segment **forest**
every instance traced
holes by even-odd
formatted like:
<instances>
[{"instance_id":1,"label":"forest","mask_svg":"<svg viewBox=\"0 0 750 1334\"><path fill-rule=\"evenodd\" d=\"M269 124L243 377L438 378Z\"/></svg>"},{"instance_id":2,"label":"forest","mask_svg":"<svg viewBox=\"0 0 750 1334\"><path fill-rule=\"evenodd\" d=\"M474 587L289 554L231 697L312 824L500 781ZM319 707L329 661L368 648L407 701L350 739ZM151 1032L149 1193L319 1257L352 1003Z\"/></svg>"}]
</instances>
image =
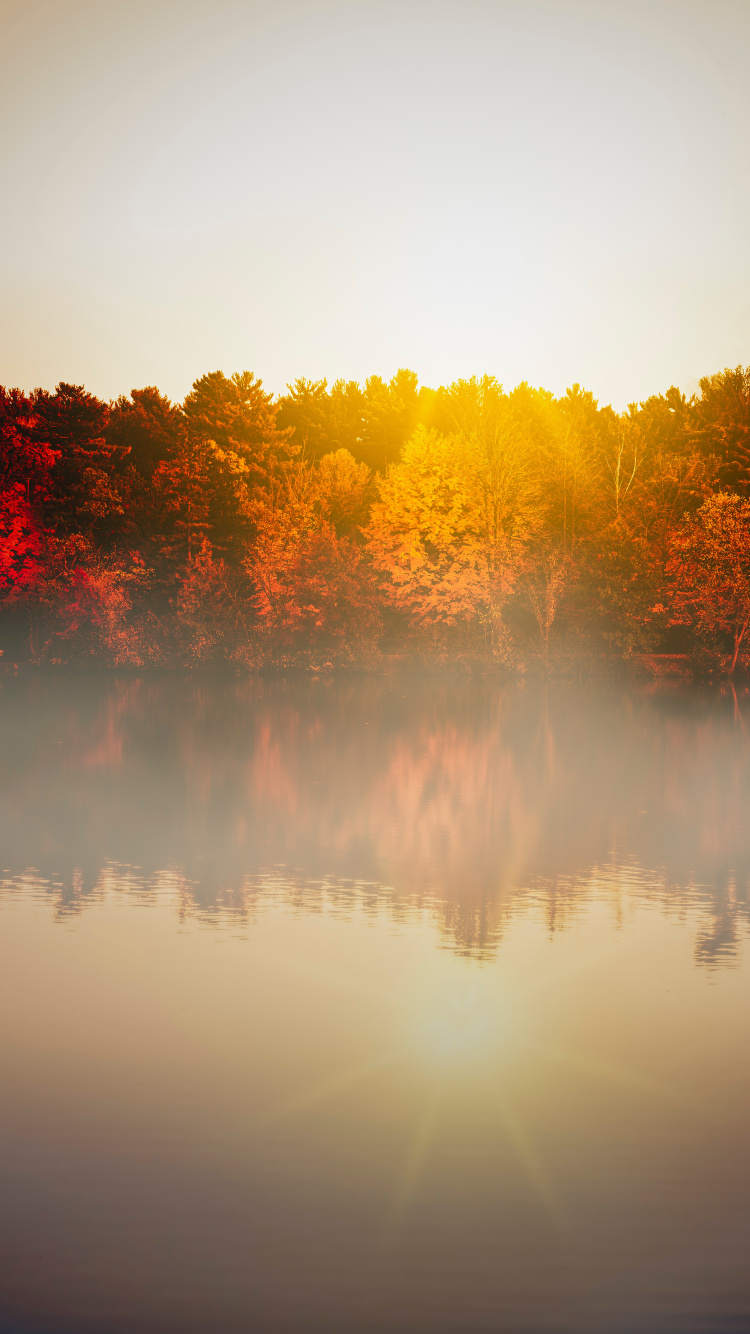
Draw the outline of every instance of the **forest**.
<instances>
[{"instance_id":1,"label":"forest","mask_svg":"<svg viewBox=\"0 0 750 1334\"><path fill-rule=\"evenodd\" d=\"M416 373L401 369L389 382L373 375L365 383L298 380L277 398L251 372L210 372L197 380L181 405L148 386L106 403L76 384L59 383L55 391L0 388L0 648L4 667L94 664L118 668L228 666L236 670L386 670L400 663L489 671L586 674L623 668L656 673L745 673L750 666L750 366L707 375L690 398L674 387L618 413L576 384L559 397L523 383L509 392L491 375L460 380L436 390L419 385Z\"/></svg>"}]
</instances>

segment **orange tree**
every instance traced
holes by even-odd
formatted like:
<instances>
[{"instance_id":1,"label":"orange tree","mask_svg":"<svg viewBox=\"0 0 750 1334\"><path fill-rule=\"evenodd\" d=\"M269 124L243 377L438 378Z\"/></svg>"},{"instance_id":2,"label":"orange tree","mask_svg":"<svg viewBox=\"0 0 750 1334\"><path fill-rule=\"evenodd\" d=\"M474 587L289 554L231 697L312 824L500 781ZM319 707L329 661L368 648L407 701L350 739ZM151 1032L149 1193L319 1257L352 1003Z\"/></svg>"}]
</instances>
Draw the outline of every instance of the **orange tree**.
<instances>
[{"instance_id":1,"label":"orange tree","mask_svg":"<svg viewBox=\"0 0 750 1334\"><path fill-rule=\"evenodd\" d=\"M234 564L240 564L253 533L252 510L256 497L283 486L283 474L299 447L290 443L291 430L278 430L272 396L263 390L261 381L248 371L227 377L217 370L196 380L182 407L184 427L170 458L160 464L154 478L164 497L164 510L169 521L166 546L186 553L192 560L206 535L217 553Z\"/></svg>"},{"instance_id":2,"label":"orange tree","mask_svg":"<svg viewBox=\"0 0 750 1334\"><path fill-rule=\"evenodd\" d=\"M342 450L314 469L298 461L284 475L284 489L258 495L252 509L255 534L243 567L253 589L251 603L257 629L259 652L269 660L289 661L301 652L330 655L340 661L362 661L373 644L380 623L377 592L368 560L352 534L352 525L370 473Z\"/></svg>"},{"instance_id":3,"label":"orange tree","mask_svg":"<svg viewBox=\"0 0 750 1334\"><path fill-rule=\"evenodd\" d=\"M726 664L730 676L734 671L742 648L747 645L750 622L750 501L725 491L709 497L676 537L668 570L673 586L673 624L692 624L703 637L728 637L733 648Z\"/></svg>"}]
</instances>

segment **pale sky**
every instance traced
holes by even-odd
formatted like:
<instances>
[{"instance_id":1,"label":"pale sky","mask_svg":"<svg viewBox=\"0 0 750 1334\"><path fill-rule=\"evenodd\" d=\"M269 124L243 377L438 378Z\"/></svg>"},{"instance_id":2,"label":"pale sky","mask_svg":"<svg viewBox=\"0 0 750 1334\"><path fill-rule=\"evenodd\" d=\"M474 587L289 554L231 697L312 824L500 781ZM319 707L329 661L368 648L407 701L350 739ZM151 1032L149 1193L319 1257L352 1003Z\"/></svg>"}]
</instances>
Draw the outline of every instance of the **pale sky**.
<instances>
[{"instance_id":1,"label":"pale sky","mask_svg":"<svg viewBox=\"0 0 750 1334\"><path fill-rule=\"evenodd\" d=\"M496 3L486 0L272 0L146 0L1 0L0 154L2 161L0 382L27 388L71 380L106 398L152 383L177 400L204 371L251 369L276 393L297 376L359 379L409 366L428 385L487 370L509 387L523 379L559 392L576 380L618 408L675 383L691 392L702 374L750 360L750 3L616 0Z\"/></svg>"}]
</instances>

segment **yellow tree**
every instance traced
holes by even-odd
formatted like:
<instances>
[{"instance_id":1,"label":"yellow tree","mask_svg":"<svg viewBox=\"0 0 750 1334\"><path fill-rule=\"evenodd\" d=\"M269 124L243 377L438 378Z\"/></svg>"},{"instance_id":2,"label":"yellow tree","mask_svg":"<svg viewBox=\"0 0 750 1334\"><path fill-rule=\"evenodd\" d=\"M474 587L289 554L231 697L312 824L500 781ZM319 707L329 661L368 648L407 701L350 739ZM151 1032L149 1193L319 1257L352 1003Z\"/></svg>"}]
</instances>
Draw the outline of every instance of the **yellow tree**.
<instances>
[{"instance_id":1,"label":"yellow tree","mask_svg":"<svg viewBox=\"0 0 750 1334\"><path fill-rule=\"evenodd\" d=\"M507 395L493 376L456 381L443 393L441 409L450 433L455 434L470 445L481 493L484 538L489 554L502 564L508 545L539 518L539 487L534 455L534 438L530 419L517 395Z\"/></svg>"},{"instance_id":2,"label":"yellow tree","mask_svg":"<svg viewBox=\"0 0 750 1334\"><path fill-rule=\"evenodd\" d=\"M388 576L392 602L422 626L450 625L462 620L470 620L486 596L486 574L482 560L480 531L481 513L473 451L461 437L445 437L420 426L405 446L403 460L380 481L379 496L372 509L367 541L377 568Z\"/></svg>"},{"instance_id":3,"label":"yellow tree","mask_svg":"<svg viewBox=\"0 0 750 1334\"><path fill-rule=\"evenodd\" d=\"M558 534L563 553L574 553L580 535L585 515L596 507L598 494L601 488L602 456L602 432L598 404L589 391L584 391L575 383L559 400L545 399L546 423L544 454L544 484L550 521ZM620 478L617 485L622 489L623 482Z\"/></svg>"},{"instance_id":4,"label":"yellow tree","mask_svg":"<svg viewBox=\"0 0 750 1334\"><path fill-rule=\"evenodd\" d=\"M493 494L491 466L478 431L447 436L420 426L405 447L402 461L379 484L379 500L373 505L367 542L377 568L387 576L390 596L394 605L408 612L413 622L423 627L470 625L478 620L484 627L488 649L498 651L501 641L500 611L512 587L518 567L522 536L519 515L501 495L499 486Z\"/></svg>"},{"instance_id":5,"label":"yellow tree","mask_svg":"<svg viewBox=\"0 0 750 1334\"><path fill-rule=\"evenodd\" d=\"M538 428L525 385L507 395L494 377L486 376L453 382L440 396L438 415L465 444L471 462L472 489L480 509L476 522L485 570L486 595L480 613L493 651L503 642L502 610L516 578L524 546L541 527L545 509L540 482Z\"/></svg>"},{"instance_id":6,"label":"yellow tree","mask_svg":"<svg viewBox=\"0 0 750 1334\"><path fill-rule=\"evenodd\" d=\"M321 514L333 525L339 535L349 532L354 526L363 522L365 517L367 502L372 490L372 473L366 464L358 463L347 449L342 448L323 456L314 471L313 487Z\"/></svg>"}]
</instances>

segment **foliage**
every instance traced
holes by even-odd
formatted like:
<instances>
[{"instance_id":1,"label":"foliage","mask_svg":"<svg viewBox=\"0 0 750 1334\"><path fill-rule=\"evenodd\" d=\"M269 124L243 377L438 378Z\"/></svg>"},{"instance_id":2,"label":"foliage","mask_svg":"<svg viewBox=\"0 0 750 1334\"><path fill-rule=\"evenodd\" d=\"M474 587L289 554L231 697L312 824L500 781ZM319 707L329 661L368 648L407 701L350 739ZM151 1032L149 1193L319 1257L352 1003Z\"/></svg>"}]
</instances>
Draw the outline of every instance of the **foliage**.
<instances>
[{"instance_id":1,"label":"foliage","mask_svg":"<svg viewBox=\"0 0 750 1334\"><path fill-rule=\"evenodd\" d=\"M425 424L433 396L430 390L419 389L416 373L401 368L388 383L378 376L369 376L363 390L357 382L337 380L329 390L326 380L312 381L297 379L278 403L278 425L292 430L292 440L311 462L343 448L373 471L383 474L388 466L398 461L406 442L420 423Z\"/></svg>"},{"instance_id":2,"label":"foliage","mask_svg":"<svg viewBox=\"0 0 750 1334\"><path fill-rule=\"evenodd\" d=\"M492 456L488 457L485 439L474 430L446 437L420 426L405 448L403 459L380 484L378 501L373 506L367 543L376 567L385 577L385 594L421 628L432 628L434 639L439 628L461 625L467 630L477 618L491 648L504 639L498 628L502 609L513 584L520 551L519 518L502 504L503 488L493 489Z\"/></svg>"},{"instance_id":3,"label":"foliage","mask_svg":"<svg viewBox=\"0 0 750 1334\"><path fill-rule=\"evenodd\" d=\"M603 662L677 651L712 657L731 672L750 663L750 367L705 376L692 399L673 386L618 414L576 383L559 397L524 383L509 392L489 374L428 390L409 369L357 382L298 379L277 399L251 371L201 376L180 405L149 385L106 404L79 385L60 382L54 391L0 388L0 638L23 638L23 657L39 662L277 665L374 664L382 649L549 670L573 659Z\"/></svg>"},{"instance_id":4,"label":"foliage","mask_svg":"<svg viewBox=\"0 0 750 1334\"><path fill-rule=\"evenodd\" d=\"M703 636L727 636L731 645L728 666L729 675L734 672L741 649L747 649L750 623L750 500L723 491L708 498L675 538L670 566L673 582L674 622L694 624Z\"/></svg>"},{"instance_id":5,"label":"foliage","mask_svg":"<svg viewBox=\"0 0 750 1334\"><path fill-rule=\"evenodd\" d=\"M369 497L372 493L372 474L365 464L358 464L348 450L341 449L323 456L315 472L315 491L323 516L332 524L339 536L349 532L356 526L366 522Z\"/></svg>"},{"instance_id":6,"label":"foliage","mask_svg":"<svg viewBox=\"0 0 750 1334\"><path fill-rule=\"evenodd\" d=\"M692 434L704 453L718 457L722 484L743 495L750 495L750 367L739 366L701 379L700 383L701 393L693 405Z\"/></svg>"},{"instance_id":7,"label":"foliage","mask_svg":"<svg viewBox=\"0 0 750 1334\"><path fill-rule=\"evenodd\" d=\"M338 534L331 517L331 509L320 508L319 497L327 494L342 495L342 478L349 482L349 493L361 501L362 480L356 464L332 455L336 465L323 468L323 479L302 464L291 474L284 505L260 504L255 512L256 540L244 566L254 588L252 603L257 619L259 636L272 660L295 658L295 648L336 653L342 660L360 660L367 656L379 619L374 582L360 548L347 536Z\"/></svg>"},{"instance_id":8,"label":"foliage","mask_svg":"<svg viewBox=\"0 0 750 1334\"><path fill-rule=\"evenodd\" d=\"M210 541L203 535L195 555L190 554L179 574L175 604L181 660L191 663L224 660L233 656L249 661L248 652L251 641L247 588L242 575L213 551Z\"/></svg>"},{"instance_id":9,"label":"foliage","mask_svg":"<svg viewBox=\"0 0 750 1334\"><path fill-rule=\"evenodd\" d=\"M10 604L32 594L41 577L42 571L43 538L26 496L26 488L19 482L0 492L0 603Z\"/></svg>"}]
</instances>

